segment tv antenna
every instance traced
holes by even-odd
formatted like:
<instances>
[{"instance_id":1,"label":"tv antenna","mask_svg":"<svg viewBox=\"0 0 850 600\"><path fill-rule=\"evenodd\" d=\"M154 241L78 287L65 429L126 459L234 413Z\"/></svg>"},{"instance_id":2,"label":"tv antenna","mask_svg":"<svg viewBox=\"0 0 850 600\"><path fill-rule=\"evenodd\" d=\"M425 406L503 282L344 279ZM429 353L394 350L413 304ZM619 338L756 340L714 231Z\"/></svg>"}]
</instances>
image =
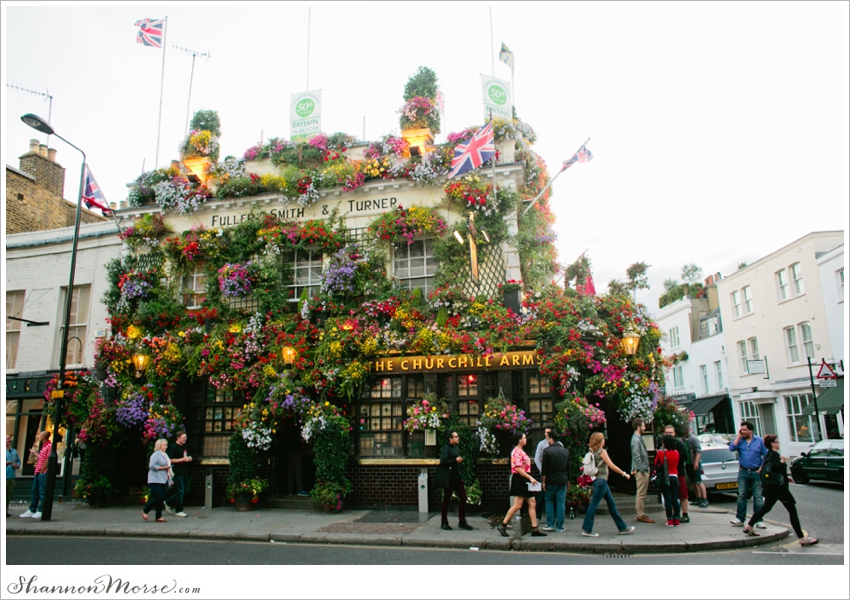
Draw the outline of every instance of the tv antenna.
<instances>
[{"instance_id":1,"label":"tv antenna","mask_svg":"<svg viewBox=\"0 0 850 600\"><path fill-rule=\"evenodd\" d=\"M49 94L49 90L46 90L46 92L40 92L17 86L10 84L6 84L8 87L16 89L40 96L46 97L49 101L48 123L51 123L52 115L52 104L53 96ZM47 135L47 139L46 144L49 145L49 141L50 135Z\"/></svg>"},{"instance_id":2,"label":"tv antenna","mask_svg":"<svg viewBox=\"0 0 850 600\"><path fill-rule=\"evenodd\" d=\"M188 137L188 131L190 108L193 78L195 59L197 56L206 57L208 61L211 56L209 50L205 53L198 51L173 45L172 46L173 48L181 50L192 55L192 64L190 74L189 90L188 94L185 133Z\"/></svg>"}]
</instances>

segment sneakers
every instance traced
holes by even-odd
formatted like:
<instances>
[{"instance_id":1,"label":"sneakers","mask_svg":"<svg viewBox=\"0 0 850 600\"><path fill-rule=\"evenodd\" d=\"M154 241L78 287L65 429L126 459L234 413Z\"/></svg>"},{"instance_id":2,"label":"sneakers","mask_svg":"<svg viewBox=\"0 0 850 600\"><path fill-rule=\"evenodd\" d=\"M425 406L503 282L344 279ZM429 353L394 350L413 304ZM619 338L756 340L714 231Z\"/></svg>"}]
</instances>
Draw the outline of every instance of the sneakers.
<instances>
[{"instance_id":1,"label":"sneakers","mask_svg":"<svg viewBox=\"0 0 850 600\"><path fill-rule=\"evenodd\" d=\"M560 532L564 532L566 531L565 528L557 528L556 526L555 531L555 532L560 533Z\"/></svg>"},{"instance_id":2,"label":"sneakers","mask_svg":"<svg viewBox=\"0 0 850 600\"><path fill-rule=\"evenodd\" d=\"M669 519L665 524L665 526L669 527L673 527L675 526L674 521L673 519Z\"/></svg>"},{"instance_id":3,"label":"sneakers","mask_svg":"<svg viewBox=\"0 0 850 600\"><path fill-rule=\"evenodd\" d=\"M42 512L37 512L33 514L32 514L31 518L36 519L41 519L42 515Z\"/></svg>"},{"instance_id":4,"label":"sneakers","mask_svg":"<svg viewBox=\"0 0 850 600\"><path fill-rule=\"evenodd\" d=\"M441 528L442 530L451 531L452 529L447 522L442 522L441 524Z\"/></svg>"},{"instance_id":5,"label":"sneakers","mask_svg":"<svg viewBox=\"0 0 850 600\"><path fill-rule=\"evenodd\" d=\"M474 528L467 523L466 520L464 520L459 522L458 527L461 529L469 531L470 530L474 530Z\"/></svg>"},{"instance_id":6,"label":"sneakers","mask_svg":"<svg viewBox=\"0 0 850 600\"><path fill-rule=\"evenodd\" d=\"M626 535L631 534L635 531L635 527L631 526L624 530L619 531L619 535Z\"/></svg>"},{"instance_id":7,"label":"sneakers","mask_svg":"<svg viewBox=\"0 0 850 600\"><path fill-rule=\"evenodd\" d=\"M743 527L744 523L740 520L736 518L730 521L730 524L735 527Z\"/></svg>"},{"instance_id":8,"label":"sneakers","mask_svg":"<svg viewBox=\"0 0 850 600\"><path fill-rule=\"evenodd\" d=\"M555 528L547 525L541 528L543 531L550 532L555 530Z\"/></svg>"},{"instance_id":9,"label":"sneakers","mask_svg":"<svg viewBox=\"0 0 850 600\"><path fill-rule=\"evenodd\" d=\"M709 505L709 503L707 499L701 499L698 505L701 508L707 508Z\"/></svg>"},{"instance_id":10,"label":"sneakers","mask_svg":"<svg viewBox=\"0 0 850 600\"><path fill-rule=\"evenodd\" d=\"M188 516L185 512L181 511L173 514L178 517L184 518Z\"/></svg>"},{"instance_id":11,"label":"sneakers","mask_svg":"<svg viewBox=\"0 0 850 600\"><path fill-rule=\"evenodd\" d=\"M167 504L164 504L165 511L169 514L175 514L175 513L174 509Z\"/></svg>"},{"instance_id":12,"label":"sneakers","mask_svg":"<svg viewBox=\"0 0 850 600\"><path fill-rule=\"evenodd\" d=\"M581 535L586 537L590 537L594 538L599 537L599 534L594 532L587 532L583 530L582 529Z\"/></svg>"},{"instance_id":13,"label":"sneakers","mask_svg":"<svg viewBox=\"0 0 850 600\"><path fill-rule=\"evenodd\" d=\"M688 523L690 522L689 515L687 514L683 514L680 519L681 523Z\"/></svg>"},{"instance_id":14,"label":"sneakers","mask_svg":"<svg viewBox=\"0 0 850 600\"><path fill-rule=\"evenodd\" d=\"M26 510L25 512L18 516L21 518L27 518L32 517L33 513L30 510Z\"/></svg>"},{"instance_id":15,"label":"sneakers","mask_svg":"<svg viewBox=\"0 0 850 600\"><path fill-rule=\"evenodd\" d=\"M762 529L766 529L766 525L761 521L760 521L755 524L756 529L757 528Z\"/></svg>"},{"instance_id":16,"label":"sneakers","mask_svg":"<svg viewBox=\"0 0 850 600\"><path fill-rule=\"evenodd\" d=\"M307 492L303 490L297 494L297 496L302 497L309 497L310 494Z\"/></svg>"},{"instance_id":17,"label":"sneakers","mask_svg":"<svg viewBox=\"0 0 850 600\"><path fill-rule=\"evenodd\" d=\"M674 527L679 527L681 524L681 520L679 519L673 519Z\"/></svg>"}]
</instances>

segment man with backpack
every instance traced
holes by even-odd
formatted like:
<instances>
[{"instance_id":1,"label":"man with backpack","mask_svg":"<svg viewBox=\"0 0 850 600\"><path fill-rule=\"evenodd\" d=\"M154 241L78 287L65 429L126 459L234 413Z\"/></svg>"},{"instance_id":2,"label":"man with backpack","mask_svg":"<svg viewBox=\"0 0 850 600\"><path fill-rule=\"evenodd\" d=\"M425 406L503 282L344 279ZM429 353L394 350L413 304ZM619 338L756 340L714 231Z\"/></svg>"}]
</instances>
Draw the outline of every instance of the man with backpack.
<instances>
[{"instance_id":1,"label":"man with backpack","mask_svg":"<svg viewBox=\"0 0 850 600\"><path fill-rule=\"evenodd\" d=\"M681 474L685 473L686 456L688 455L687 447L676 437L675 428L671 423L664 427L664 435L668 435L674 438L674 448L678 453L679 459L677 473ZM678 482L679 486L678 497L681 507L681 523L689 523L687 482L685 476L678 476Z\"/></svg>"},{"instance_id":2,"label":"man with backpack","mask_svg":"<svg viewBox=\"0 0 850 600\"><path fill-rule=\"evenodd\" d=\"M708 507L707 494L706 489L701 480L700 466L701 456L701 444L699 438L693 433L693 429L689 427L687 436L682 440L687 446L689 453L688 460L686 464L686 472L688 481L693 487L696 498L696 505L701 508Z\"/></svg>"}]
</instances>

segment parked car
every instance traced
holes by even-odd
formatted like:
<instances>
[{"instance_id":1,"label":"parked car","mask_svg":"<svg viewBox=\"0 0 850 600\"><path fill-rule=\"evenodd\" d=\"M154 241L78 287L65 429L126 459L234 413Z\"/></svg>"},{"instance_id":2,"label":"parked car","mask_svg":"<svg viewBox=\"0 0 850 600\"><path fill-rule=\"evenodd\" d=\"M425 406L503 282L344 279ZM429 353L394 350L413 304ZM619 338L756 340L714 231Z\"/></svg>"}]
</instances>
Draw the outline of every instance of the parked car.
<instances>
[{"instance_id":1,"label":"parked car","mask_svg":"<svg viewBox=\"0 0 850 600\"><path fill-rule=\"evenodd\" d=\"M719 447L728 447L729 443L735 436L731 434L725 435L711 433L713 434L702 434L698 436L702 448Z\"/></svg>"},{"instance_id":2,"label":"parked car","mask_svg":"<svg viewBox=\"0 0 850 600\"><path fill-rule=\"evenodd\" d=\"M737 483L739 467L737 453L730 450L725 446L703 447L701 454L700 464L702 472L702 480L708 492L737 492L738 485Z\"/></svg>"},{"instance_id":3,"label":"parked car","mask_svg":"<svg viewBox=\"0 0 850 600\"><path fill-rule=\"evenodd\" d=\"M826 480L844 483L844 439L833 439L819 441L807 452L803 452L800 457L795 458L791 463L790 472L794 482L804 484L811 480Z\"/></svg>"}]
</instances>

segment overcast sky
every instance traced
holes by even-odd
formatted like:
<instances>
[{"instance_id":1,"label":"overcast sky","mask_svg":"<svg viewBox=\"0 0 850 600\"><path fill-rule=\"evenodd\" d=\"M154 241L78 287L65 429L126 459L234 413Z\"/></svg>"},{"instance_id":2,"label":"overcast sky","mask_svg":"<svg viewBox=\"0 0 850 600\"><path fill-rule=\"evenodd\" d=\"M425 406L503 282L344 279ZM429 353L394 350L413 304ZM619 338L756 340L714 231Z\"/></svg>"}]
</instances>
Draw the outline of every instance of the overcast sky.
<instances>
[{"instance_id":1,"label":"overcast sky","mask_svg":"<svg viewBox=\"0 0 850 600\"><path fill-rule=\"evenodd\" d=\"M311 9L308 59L308 5L242 4L238 5L45 6L4 4L4 83L52 94L52 122L57 132L84 150L108 201L125 199L127 184L155 162L162 51L136 44L136 19L168 17L162 126L159 167L177 157L186 122L191 56L173 45L212 54L195 62L190 110L217 109L222 123L222 155L240 155L262 137L289 136L288 109L291 93L322 89L324 131L364 135L371 140L397 130L404 83L420 64L434 69L447 99L443 135L483 121L480 73L511 80L510 69L497 60L501 41L515 53L515 97L518 114L539 133L536 149L554 173L587 137L595 160L572 168L555 182L553 200L560 258L567 265L587 249L599 291L635 261L648 262L651 288L637 297L654 310L665 278L678 278L682 264L695 262L707 273L731 274L742 260L750 263L812 231L844 228L848 219L848 8L847 2L660 3L523 3L492 5L493 45L487 4L398 3L317 5ZM21 114L32 112L47 118L49 105L44 97L4 86L4 161L16 168L32 137L46 138L20 122ZM59 162L67 168L66 198L77 198L80 154L54 137Z\"/></svg>"}]
</instances>

